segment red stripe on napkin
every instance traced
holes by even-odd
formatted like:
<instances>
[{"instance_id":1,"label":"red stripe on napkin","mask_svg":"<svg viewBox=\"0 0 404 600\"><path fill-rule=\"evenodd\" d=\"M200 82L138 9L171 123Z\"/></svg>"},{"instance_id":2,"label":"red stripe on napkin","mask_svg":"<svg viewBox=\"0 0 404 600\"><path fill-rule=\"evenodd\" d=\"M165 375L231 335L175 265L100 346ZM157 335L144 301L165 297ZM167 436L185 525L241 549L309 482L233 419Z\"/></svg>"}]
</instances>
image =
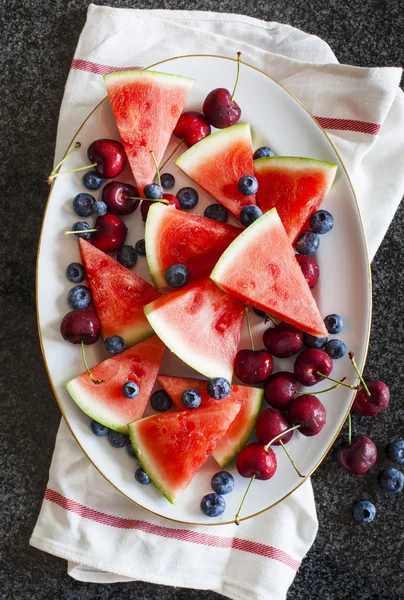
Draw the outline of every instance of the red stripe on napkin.
<instances>
[{"instance_id":1,"label":"red stripe on napkin","mask_svg":"<svg viewBox=\"0 0 404 600\"><path fill-rule=\"evenodd\" d=\"M96 74L103 75L114 72L129 70L139 70L143 68L138 66L126 67L116 67L94 63L95 62L79 59L73 59L71 65L71 69L76 70L91 72Z\"/></svg>"}]
</instances>

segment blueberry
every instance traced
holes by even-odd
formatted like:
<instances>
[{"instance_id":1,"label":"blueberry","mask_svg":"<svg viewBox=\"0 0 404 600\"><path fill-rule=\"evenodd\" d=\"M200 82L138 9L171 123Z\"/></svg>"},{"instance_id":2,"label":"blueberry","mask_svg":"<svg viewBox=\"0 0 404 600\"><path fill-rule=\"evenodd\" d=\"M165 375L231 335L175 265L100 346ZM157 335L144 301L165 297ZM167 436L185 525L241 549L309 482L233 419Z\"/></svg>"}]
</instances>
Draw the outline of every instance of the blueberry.
<instances>
[{"instance_id":1,"label":"blueberry","mask_svg":"<svg viewBox=\"0 0 404 600\"><path fill-rule=\"evenodd\" d=\"M190 274L188 269L185 265L179 264L175 264L168 268L165 274L165 279L167 283L170 287L178 288L182 287L187 284L190 278Z\"/></svg>"},{"instance_id":2,"label":"blueberry","mask_svg":"<svg viewBox=\"0 0 404 600\"><path fill-rule=\"evenodd\" d=\"M214 492L223 495L227 494L232 492L234 488L234 479L232 475L226 471L222 471L217 473L212 477L211 482L211 486Z\"/></svg>"},{"instance_id":3,"label":"blueberry","mask_svg":"<svg viewBox=\"0 0 404 600\"><path fill-rule=\"evenodd\" d=\"M402 473L398 470L392 467L388 467L388 468L381 472L379 476L379 483L382 489L387 492L396 493L401 492L404 486L404 477Z\"/></svg>"},{"instance_id":4,"label":"blueberry","mask_svg":"<svg viewBox=\"0 0 404 600\"><path fill-rule=\"evenodd\" d=\"M404 464L404 440L398 440L389 444L386 450L387 456L391 461L401 465Z\"/></svg>"},{"instance_id":5,"label":"blueberry","mask_svg":"<svg viewBox=\"0 0 404 600\"><path fill-rule=\"evenodd\" d=\"M226 223L228 220L228 211L223 205L214 203L210 205L205 209L204 214L205 217L219 222Z\"/></svg>"},{"instance_id":6,"label":"blueberry","mask_svg":"<svg viewBox=\"0 0 404 600\"><path fill-rule=\"evenodd\" d=\"M137 459L137 455L135 450L132 444L130 439L129 439L126 445L126 450L129 456L134 459Z\"/></svg>"},{"instance_id":7,"label":"blueberry","mask_svg":"<svg viewBox=\"0 0 404 600\"><path fill-rule=\"evenodd\" d=\"M118 262L124 266L124 267L131 268L135 266L137 261L138 256L135 248L131 245L124 245L117 251L117 258Z\"/></svg>"},{"instance_id":8,"label":"blueberry","mask_svg":"<svg viewBox=\"0 0 404 600\"><path fill-rule=\"evenodd\" d=\"M140 466L135 472L135 477L136 481L142 485L147 485L151 483L151 481L149 477L144 470Z\"/></svg>"},{"instance_id":9,"label":"blueberry","mask_svg":"<svg viewBox=\"0 0 404 600\"><path fill-rule=\"evenodd\" d=\"M217 517L223 514L226 508L226 503L222 496L216 493L209 493L202 498L200 505L201 510L206 516L211 517Z\"/></svg>"},{"instance_id":10,"label":"blueberry","mask_svg":"<svg viewBox=\"0 0 404 600\"><path fill-rule=\"evenodd\" d=\"M115 431L113 430L109 430L108 435L108 440L111 445L115 448L122 448L127 444L128 440L128 436L120 432Z\"/></svg>"},{"instance_id":11,"label":"blueberry","mask_svg":"<svg viewBox=\"0 0 404 600\"><path fill-rule=\"evenodd\" d=\"M197 205L199 198L198 192L194 188L190 187L184 187L179 190L176 195L180 205L181 209L186 210L191 210Z\"/></svg>"},{"instance_id":12,"label":"blueberry","mask_svg":"<svg viewBox=\"0 0 404 600\"><path fill-rule=\"evenodd\" d=\"M214 378L209 381L207 386L207 390L210 396L215 399L218 400L224 399L226 397L230 394L230 384L228 380L219 376L218 378Z\"/></svg>"},{"instance_id":13,"label":"blueberry","mask_svg":"<svg viewBox=\"0 0 404 600\"><path fill-rule=\"evenodd\" d=\"M99 189L102 185L103 181L103 178L99 175L97 171L88 171L83 175L82 180L84 187L91 190L95 190Z\"/></svg>"},{"instance_id":14,"label":"blueberry","mask_svg":"<svg viewBox=\"0 0 404 600\"><path fill-rule=\"evenodd\" d=\"M250 196L256 193L258 189L258 182L256 178L252 175L245 175L240 178L238 182L238 189L241 194L245 196Z\"/></svg>"},{"instance_id":15,"label":"blueberry","mask_svg":"<svg viewBox=\"0 0 404 600\"><path fill-rule=\"evenodd\" d=\"M188 409L195 409L199 407L201 403L201 396L199 392L193 389L187 389L182 393L181 397L181 401L184 407Z\"/></svg>"},{"instance_id":16,"label":"blueberry","mask_svg":"<svg viewBox=\"0 0 404 600\"><path fill-rule=\"evenodd\" d=\"M334 219L332 215L328 211L324 210L319 210L311 215L310 220L310 226L312 230L318 234L325 234L329 232L333 228L334 224Z\"/></svg>"},{"instance_id":17,"label":"blueberry","mask_svg":"<svg viewBox=\"0 0 404 600\"><path fill-rule=\"evenodd\" d=\"M355 503L353 507L353 515L356 520L362 524L367 524L373 521L375 517L376 513L376 509L373 503L366 500L362 500Z\"/></svg>"},{"instance_id":18,"label":"blueberry","mask_svg":"<svg viewBox=\"0 0 404 600\"><path fill-rule=\"evenodd\" d=\"M155 411L160 412L165 412L169 410L172 406L173 402L171 398L168 393L164 390L156 390L152 395L150 401L152 407Z\"/></svg>"},{"instance_id":19,"label":"blueberry","mask_svg":"<svg viewBox=\"0 0 404 600\"><path fill-rule=\"evenodd\" d=\"M104 341L104 346L107 351L111 354L117 354L121 352L125 349L125 342L123 338L121 336L117 335L107 337Z\"/></svg>"},{"instance_id":20,"label":"blueberry","mask_svg":"<svg viewBox=\"0 0 404 600\"><path fill-rule=\"evenodd\" d=\"M122 387L122 392L124 396L128 399L132 399L136 398L139 394L140 390L139 385L135 382L131 381L127 381Z\"/></svg>"},{"instance_id":21,"label":"blueberry","mask_svg":"<svg viewBox=\"0 0 404 600\"><path fill-rule=\"evenodd\" d=\"M68 295L68 302L69 306L73 309L85 309L89 307L92 301L92 296L91 292L89 288L83 285L77 285L69 290Z\"/></svg>"},{"instance_id":22,"label":"blueberry","mask_svg":"<svg viewBox=\"0 0 404 600\"><path fill-rule=\"evenodd\" d=\"M327 342L328 342L328 338L326 337L317 337L307 333L303 333L303 342L306 348L315 349L322 349Z\"/></svg>"},{"instance_id":23,"label":"blueberry","mask_svg":"<svg viewBox=\"0 0 404 600\"><path fill-rule=\"evenodd\" d=\"M274 152L268 147L259 147L254 153L253 158L253 160L261 158L274 156Z\"/></svg>"},{"instance_id":24,"label":"blueberry","mask_svg":"<svg viewBox=\"0 0 404 600\"><path fill-rule=\"evenodd\" d=\"M72 231L83 232L81 233L75 233L76 237L82 238L83 239L88 240L91 238L92 232L86 232L86 230L90 229L90 225L87 222L81 221L77 222L75 222L72 227Z\"/></svg>"},{"instance_id":25,"label":"blueberry","mask_svg":"<svg viewBox=\"0 0 404 600\"><path fill-rule=\"evenodd\" d=\"M75 262L70 264L69 264L67 268L66 269L66 275L68 280L74 283L78 283L82 282L85 278L85 273L84 266L79 263Z\"/></svg>"},{"instance_id":26,"label":"blueberry","mask_svg":"<svg viewBox=\"0 0 404 600\"><path fill-rule=\"evenodd\" d=\"M151 199L158 199L162 198L163 192L163 188L158 184L156 183L152 183L147 185L144 187L144 193L146 198Z\"/></svg>"},{"instance_id":27,"label":"blueberry","mask_svg":"<svg viewBox=\"0 0 404 600\"><path fill-rule=\"evenodd\" d=\"M141 256L146 256L146 252L145 239L141 239L137 241L135 245L135 249L138 255Z\"/></svg>"},{"instance_id":28,"label":"blueberry","mask_svg":"<svg viewBox=\"0 0 404 600\"><path fill-rule=\"evenodd\" d=\"M101 201L96 201L93 206L94 214L97 216L104 216L107 212L107 206L105 202Z\"/></svg>"},{"instance_id":29,"label":"blueberry","mask_svg":"<svg viewBox=\"0 0 404 600\"><path fill-rule=\"evenodd\" d=\"M110 432L109 428L101 424L95 420L92 420L90 426L92 431L94 435L101 437L107 436L106 435Z\"/></svg>"},{"instance_id":30,"label":"blueberry","mask_svg":"<svg viewBox=\"0 0 404 600\"><path fill-rule=\"evenodd\" d=\"M165 189L171 189L174 187L175 183L175 179L173 175L169 173L163 173L161 176L161 186Z\"/></svg>"},{"instance_id":31,"label":"blueberry","mask_svg":"<svg viewBox=\"0 0 404 600\"><path fill-rule=\"evenodd\" d=\"M330 314L324 318L324 323L326 327L328 332L331 334L337 334L341 332L344 326L344 324L343 320L339 315L335 314Z\"/></svg>"},{"instance_id":32,"label":"blueberry","mask_svg":"<svg viewBox=\"0 0 404 600\"><path fill-rule=\"evenodd\" d=\"M338 359L343 357L346 353L347 349L345 344L341 340L337 339L330 339L325 345L323 349L332 359Z\"/></svg>"},{"instance_id":33,"label":"blueberry","mask_svg":"<svg viewBox=\"0 0 404 600\"><path fill-rule=\"evenodd\" d=\"M73 199L73 209L76 214L80 217L87 217L92 215L94 211L93 206L95 202L95 198L91 194L85 193L80 193Z\"/></svg>"},{"instance_id":34,"label":"blueberry","mask_svg":"<svg viewBox=\"0 0 404 600\"><path fill-rule=\"evenodd\" d=\"M320 243L320 239L318 234L312 231L306 231L301 233L297 239L295 246L296 251L301 254L310 255L316 252L318 248Z\"/></svg>"},{"instance_id":35,"label":"blueberry","mask_svg":"<svg viewBox=\"0 0 404 600\"><path fill-rule=\"evenodd\" d=\"M266 312L261 310L254 307L252 307L256 315L260 317L265 319L266 321L268 318L268 316Z\"/></svg>"},{"instance_id":36,"label":"blueberry","mask_svg":"<svg viewBox=\"0 0 404 600\"><path fill-rule=\"evenodd\" d=\"M259 207L255 205L248 205L243 207L240 213L240 221L246 228L250 225L260 217L261 217L263 213Z\"/></svg>"}]
</instances>

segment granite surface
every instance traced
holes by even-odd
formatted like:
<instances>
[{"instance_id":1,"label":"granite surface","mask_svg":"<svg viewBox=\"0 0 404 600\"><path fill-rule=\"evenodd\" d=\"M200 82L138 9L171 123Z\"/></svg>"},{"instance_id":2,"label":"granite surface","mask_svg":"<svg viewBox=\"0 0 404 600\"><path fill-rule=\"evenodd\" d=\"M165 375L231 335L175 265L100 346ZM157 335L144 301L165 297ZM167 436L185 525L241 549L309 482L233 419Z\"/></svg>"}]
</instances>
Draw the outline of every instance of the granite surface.
<instances>
[{"instance_id":1,"label":"granite surface","mask_svg":"<svg viewBox=\"0 0 404 600\"><path fill-rule=\"evenodd\" d=\"M28 543L41 503L60 415L43 366L36 330L35 301L35 265L37 241L48 190L44 180L51 167L59 108L70 63L78 37L85 20L87 3L83 0L2 0L0 4L2 49L0 53L1 105L1 240L1 385L0 420L3 424L0 440L0 530L1 534L0 599L73 599L204 600L220 599L217 594L157 586L144 583L107 585L103 586L78 583L67 576L65 562L30 547ZM377 490L376 475L385 462L383 449L388 441L404 434L404 412L402 406L402 371L404 270L403 265L404 205L398 212L373 263L374 312L369 356L366 371L367 376L384 378L392 390L391 410L373 420L354 417L355 431L371 435L381 451L378 468L357 480L338 468L333 450L313 477L320 527L316 542L303 563L288 596L288 600L404 600L404 535L403 526L404 496L389 496ZM125 7L215 10L245 13L258 18L288 23L326 39L341 62L365 66L404 65L404 15L401 0L356 2L337 0L303 2L299 0L224 0L218 5L215 1L202 0L191 3L178 0L163 0L159 2L109 1L110 5ZM378 514L372 526L365 528L354 523L350 514L351 503L362 496L377 502Z\"/></svg>"}]
</instances>

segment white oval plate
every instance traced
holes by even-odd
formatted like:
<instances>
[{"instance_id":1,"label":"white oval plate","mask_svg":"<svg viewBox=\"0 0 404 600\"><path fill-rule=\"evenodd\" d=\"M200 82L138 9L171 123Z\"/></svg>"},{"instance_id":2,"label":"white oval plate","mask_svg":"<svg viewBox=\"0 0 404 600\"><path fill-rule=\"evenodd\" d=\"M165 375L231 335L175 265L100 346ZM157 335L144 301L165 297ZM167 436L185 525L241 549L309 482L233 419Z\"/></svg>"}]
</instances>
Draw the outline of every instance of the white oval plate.
<instances>
[{"instance_id":1,"label":"white oval plate","mask_svg":"<svg viewBox=\"0 0 404 600\"><path fill-rule=\"evenodd\" d=\"M233 462L227 469L236 477L235 491L226 497L227 509L221 518L211 519L204 516L199 507L201 497L210 491L210 478L219 468L211 457L174 506L162 497L153 485L141 486L134 481L134 471L137 465L124 450L113 449L105 438L97 438L89 431L90 420L74 403L64 388L64 383L83 371L80 348L62 341L59 330L61 319L68 310L67 293L71 284L66 280L65 269L70 262L80 260L77 238L62 235L77 219L72 210L72 198L84 189L81 182L82 172L56 178L47 204L40 241L37 271L37 306L39 329L45 362L58 404L74 436L86 455L110 483L131 500L149 511L166 518L189 524L213 525L232 522L248 481L238 475ZM370 326L371 302L370 271L362 222L352 187L345 170L327 135L303 106L279 84L255 68L243 64L236 99L242 108L242 121L251 123L254 149L266 143L279 155L291 155L315 158L340 164L335 183L323 205L335 216L335 226L331 233L322 237L317 258L322 276L314 292L322 314L338 313L344 318L345 328L340 336L347 346L355 352L359 366L363 366L367 350ZM331 446L344 422L353 399L352 391L341 388L321 397L327 410L327 423L319 435L310 439L296 432L288 447L301 472L308 476L317 468ZM187 103L186 109L200 110L206 94L216 87L232 87L235 74L234 60L207 55L178 57L159 64L156 70L195 78L195 83ZM266 510L287 496L302 483L280 447L275 447L279 467L275 476L268 482L255 481L244 506L242 517L248 518ZM87 163L86 149L93 140L104 137L119 138L108 101L104 100L89 116L71 143L81 141L82 147L66 160L63 170L71 169ZM160 370L164 374L192 376L193 372L167 351ZM139 211L125 218L130 230L127 241L131 244L144 237L144 226ZM350 381L356 381L348 357L335 362L333 377L349 376ZM107 357L101 342L87 348L88 363L93 366ZM166 170L176 175L176 189L193 183L171 163ZM263 322L251 313L257 348L262 346ZM195 212L201 214L212 199L199 188L200 200ZM150 281L145 260L140 257L134 271ZM275 370L292 368L293 360L275 360ZM248 347L248 337L245 329L240 347ZM119 179L132 180L127 169ZM179 140L172 138L167 156ZM310 388L310 393L325 386L320 384L317 388Z\"/></svg>"}]
</instances>

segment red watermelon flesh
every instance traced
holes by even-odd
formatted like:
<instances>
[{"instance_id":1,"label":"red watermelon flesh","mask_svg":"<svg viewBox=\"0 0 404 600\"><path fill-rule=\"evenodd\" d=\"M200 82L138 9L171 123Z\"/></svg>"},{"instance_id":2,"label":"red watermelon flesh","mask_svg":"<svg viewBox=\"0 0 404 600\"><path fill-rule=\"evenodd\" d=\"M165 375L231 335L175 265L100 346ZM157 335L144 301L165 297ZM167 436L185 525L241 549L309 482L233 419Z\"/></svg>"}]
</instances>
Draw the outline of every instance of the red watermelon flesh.
<instances>
[{"instance_id":1,"label":"red watermelon flesh","mask_svg":"<svg viewBox=\"0 0 404 600\"><path fill-rule=\"evenodd\" d=\"M150 207L146 224L146 230L145 235L148 264L152 278L158 288L166 287L165 272L172 264L184 264L189 269L192 279L203 276L208 276L223 252L243 229L200 216L171 209L157 202Z\"/></svg>"},{"instance_id":2,"label":"red watermelon flesh","mask_svg":"<svg viewBox=\"0 0 404 600\"><path fill-rule=\"evenodd\" d=\"M294 157L273 156L254 160L255 175L258 181L257 203L263 212L276 208L292 244L301 232L309 228L309 219L312 213L318 210L326 194L330 189L335 177L337 165L330 163L313 159Z\"/></svg>"},{"instance_id":3,"label":"red watermelon flesh","mask_svg":"<svg viewBox=\"0 0 404 600\"><path fill-rule=\"evenodd\" d=\"M102 362L91 369L92 375L99 380L104 380L104 383L96 384L91 380L87 372L68 382L65 387L78 406L93 419L114 430L124 433L128 433L128 423L141 418L149 399L165 350L165 346L156 335ZM129 400L122 394L122 386L129 381L139 384L140 392L136 398Z\"/></svg>"},{"instance_id":4,"label":"red watermelon flesh","mask_svg":"<svg viewBox=\"0 0 404 600\"><path fill-rule=\"evenodd\" d=\"M180 411L155 415L129 424L129 431L133 447L145 471L159 490L171 503L175 503L178 496L188 485L207 459L240 410L240 405L236 403L228 403L194 411Z\"/></svg>"},{"instance_id":5,"label":"red watermelon flesh","mask_svg":"<svg viewBox=\"0 0 404 600\"><path fill-rule=\"evenodd\" d=\"M79 244L82 261L85 267L87 279L92 293L94 305L101 324L102 334L104 339L112 335L119 335L124 338L125 342L128 347L154 334L144 314L143 306L160 296L160 292L142 278L123 266L116 260L95 247L80 237Z\"/></svg>"},{"instance_id":6,"label":"red watermelon flesh","mask_svg":"<svg viewBox=\"0 0 404 600\"><path fill-rule=\"evenodd\" d=\"M249 124L239 124L219 131L206 137L190 148L175 161L176 165L215 199L223 205L238 218L243 207L247 205L256 203L254 195L244 196L238 190L238 182L241 177L247 175L253 175L254 171L253 164L253 154L250 128Z\"/></svg>"},{"instance_id":7,"label":"red watermelon flesh","mask_svg":"<svg viewBox=\"0 0 404 600\"><path fill-rule=\"evenodd\" d=\"M189 93L193 84L193 79L145 70L129 70L120 72L111 73L104 76L109 99L124 148L139 192L143 194L144 186L152 182L154 178L156 170L150 151L153 150L157 163L160 163L178 119L182 112Z\"/></svg>"},{"instance_id":8,"label":"red watermelon flesh","mask_svg":"<svg viewBox=\"0 0 404 600\"><path fill-rule=\"evenodd\" d=\"M294 251L275 208L259 218L242 233L226 250L212 272L211 278L222 289L242 300L287 322L301 330L316 336L324 337L328 335L322 318L299 264L296 260Z\"/></svg>"},{"instance_id":9,"label":"red watermelon flesh","mask_svg":"<svg viewBox=\"0 0 404 600\"><path fill-rule=\"evenodd\" d=\"M240 411L223 436L217 443L212 455L221 467L225 467L239 452L252 434L262 401L263 389L233 384L229 395L221 403L233 402L240 403ZM207 391L207 381L198 379L176 377L159 375L157 380L180 410L185 410L180 398L184 391L191 388L199 392L201 396L201 404L199 410L209 406L218 406L218 401L210 397Z\"/></svg>"}]
</instances>

